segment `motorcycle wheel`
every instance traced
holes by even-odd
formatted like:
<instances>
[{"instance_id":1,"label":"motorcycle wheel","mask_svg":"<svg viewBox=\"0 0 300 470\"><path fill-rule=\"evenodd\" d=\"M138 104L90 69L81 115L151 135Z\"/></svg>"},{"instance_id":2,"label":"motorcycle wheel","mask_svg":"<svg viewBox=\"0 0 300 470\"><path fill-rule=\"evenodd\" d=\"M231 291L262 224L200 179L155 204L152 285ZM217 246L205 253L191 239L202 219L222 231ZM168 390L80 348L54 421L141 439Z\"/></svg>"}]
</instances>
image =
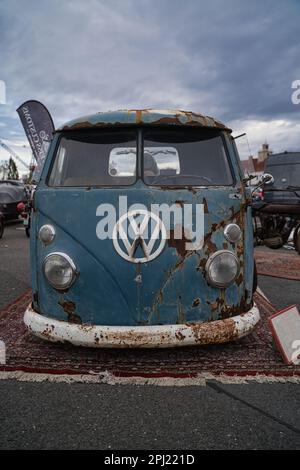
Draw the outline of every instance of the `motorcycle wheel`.
<instances>
[{"instance_id":1,"label":"motorcycle wheel","mask_svg":"<svg viewBox=\"0 0 300 470\"><path fill-rule=\"evenodd\" d=\"M30 238L30 229L27 227L26 226L25 232L27 237Z\"/></svg>"},{"instance_id":2,"label":"motorcycle wheel","mask_svg":"<svg viewBox=\"0 0 300 470\"><path fill-rule=\"evenodd\" d=\"M293 242L295 249L298 253L300 256L300 222L296 227L294 231L293 240Z\"/></svg>"}]
</instances>

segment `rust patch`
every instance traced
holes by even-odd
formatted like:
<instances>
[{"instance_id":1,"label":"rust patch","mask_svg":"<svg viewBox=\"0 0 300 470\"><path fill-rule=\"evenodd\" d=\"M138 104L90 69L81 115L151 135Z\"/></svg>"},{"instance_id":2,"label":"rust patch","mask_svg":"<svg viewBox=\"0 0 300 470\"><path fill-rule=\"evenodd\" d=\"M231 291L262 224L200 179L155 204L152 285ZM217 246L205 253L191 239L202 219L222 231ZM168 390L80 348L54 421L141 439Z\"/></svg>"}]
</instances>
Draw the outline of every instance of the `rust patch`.
<instances>
[{"instance_id":1,"label":"rust patch","mask_svg":"<svg viewBox=\"0 0 300 470\"><path fill-rule=\"evenodd\" d=\"M185 260L189 257L195 254L193 251L187 251L185 248L185 242L191 240L186 240L186 238L181 239L175 239L174 230L169 233L168 245L175 248L180 257L172 269L168 272L162 287L156 296L147 321L149 323L158 306L160 298L164 289L171 279L173 274L184 266ZM240 222L244 221L244 216L245 204L241 204L241 205L235 214L233 208L231 208L231 213L228 218L217 223L212 224L210 232L205 235L203 249L206 256L200 259L197 267L197 271L203 271L207 262L207 258L212 253L216 252L218 249L216 245L211 239L213 233L220 229L225 227L228 223L236 218ZM238 307L231 306L229 310L225 305L224 293L220 292L220 297L212 307L212 310L220 310L220 315L225 317L239 315L247 310L247 306L242 303ZM239 257L241 257L243 253L243 246L239 244L237 248ZM244 225L241 222L240 227ZM242 269L242 261L240 261Z\"/></svg>"},{"instance_id":2,"label":"rust patch","mask_svg":"<svg viewBox=\"0 0 300 470\"><path fill-rule=\"evenodd\" d=\"M246 294L241 300L240 304L239 305L235 305L225 306L221 309L221 317L224 318L234 317L235 316L240 315L246 312L251 308L252 304L247 302L246 298Z\"/></svg>"},{"instance_id":3,"label":"rust patch","mask_svg":"<svg viewBox=\"0 0 300 470\"><path fill-rule=\"evenodd\" d=\"M56 132L64 131L81 130L89 129L94 128L103 128L116 127L127 126L131 124L120 122L102 122L100 121L94 124L88 121L83 121L85 122L80 122L70 125L67 124L60 129L59 128Z\"/></svg>"},{"instance_id":4,"label":"rust patch","mask_svg":"<svg viewBox=\"0 0 300 470\"><path fill-rule=\"evenodd\" d=\"M199 189L190 185L181 185L183 186L175 185L168 185L160 186L158 183L157 186L149 186L156 189L158 188L162 191L177 190L183 190L183 189L193 193L194 194L196 194L203 189L202 187L200 188Z\"/></svg>"},{"instance_id":5,"label":"rust patch","mask_svg":"<svg viewBox=\"0 0 300 470\"><path fill-rule=\"evenodd\" d=\"M185 339L185 335L183 335L183 333L179 331L175 333L175 337L180 341L183 341Z\"/></svg>"},{"instance_id":6,"label":"rust patch","mask_svg":"<svg viewBox=\"0 0 300 470\"><path fill-rule=\"evenodd\" d=\"M238 258L242 257L244 253L244 250L242 245L238 245L236 249L236 253Z\"/></svg>"},{"instance_id":7,"label":"rust patch","mask_svg":"<svg viewBox=\"0 0 300 470\"><path fill-rule=\"evenodd\" d=\"M67 314L68 318L68 322L71 323L82 324L82 320L81 320L80 316L75 313L76 308L76 304L72 301L59 301L58 303L63 309L66 314Z\"/></svg>"},{"instance_id":8,"label":"rust patch","mask_svg":"<svg viewBox=\"0 0 300 470\"><path fill-rule=\"evenodd\" d=\"M225 322L219 321L204 323L194 324L190 325L196 343L203 343L205 337L205 342L210 343L221 343L230 341L238 336L234 321L229 319Z\"/></svg>"},{"instance_id":9,"label":"rust patch","mask_svg":"<svg viewBox=\"0 0 300 470\"><path fill-rule=\"evenodd\" d=\"M179 117L163 117L157 120L152 122L151 124L156 125L176 125L182 125L182 124L178 118Z\"/></svg>"},{"instance_id":10,"label":"rust patch","mask_svg":"<svg viewBox=\"0 0 300 470\"><path fill-rule=\"evenodd\" d=\"M208 206L206 198L203 198L204 212L206 214L208 214L209 213Z\"/></svg>"},{"instance_id":11,"label":"rust patch","mask_svg":"<svg viewBox=\"0 0 300 470\"><path fill-rule=\"evenodd\" d=\"M247 303L243 296L239 305L230 305L226 304L225 297L225 289L222 289L218 298L213 302L206 302L209 306L212 314L217 311L220 319L224 320L235 316L240 315L246 312L251 308L251 304ZM215 315L211 315L212 320L217 320L213 316Z\"/></svg>"},{"instance_id":12,"label":"rust patch","mask_svg":"<svg viewBox=\"0 0 300 470\"><path fill-rule=\"evenodd\" d=\"M86 116L86 121L80 121L80 119L65 124L60 128L56 130L56 132L74 129L87 129L91 128L104 127L136 125L165 125L188 126L194 127L196 126L208 128L217 128L231 133L232 131L219 121L211 117L189 111L175 110L163 111L148 109L141 109L139 110L133 109L127 110L118 110L117 115L113 112L100 113L95 115ZM128 122L128 115L132 115L134 119L130 122ZM161 117L158 117L157 112L158 111ZM119 121L115 120L118 115Z\"/></svg>"},{"instance_id":13,"label":"rust patch","mask_svg":"<svg viewBox=\"0 0 300 470\"><path fill-rule=\"evenodd\" d=\"M243 272L240 272L239 276L238 277L235 282L236 282L236 283L239 287L243 281Z\"/></svg>"},{"instance_id":14,"label":"rust patch","mask_svg":"<svg viewBox=\"0 0 300 470\"><path fill-rule=\"evenodd\" d=\"M197 271L204 270L207 262L207 258L202 258L199 263L198 267L196 269Z\"/></svg>"},{"instance_id":15,"label":"rust patch","mask_svg":"<svg viewBox=\"0 0 300 470\"><path fill-rule=\"evenodd\" d=\"M52 333L54 329L54 326L52 325L47 325L47 327L43 330L41 334L45 337L45 338L50 340L52 337Z\"/></svg>"},{"instance_id":16,"label":"rust patch","mask_svg":"<svg viewBox=\"0 0 300 470\"><path fill-rule=\"evenodd\" d=\"M229 314L225 305L225 290L221 288L219 296L214 302L207 302L210 307L212 313L219 311L220 313L220 318L224 319L229 317L231 316L230 313Z\"/></svg>"},{"instance_id":17,"label":"rust patch","mask_svg":"<svg viewBox=\"0 0 300 470\"><path fill-rule=\"evenodd\" d=\"M136 123L138 124L142 123L142 110L136 110Z\"/></svg>"},{"instance_id":18,"label":"rust patch","mask_svg":"<svg viewBox=\"0 0 300 470\"><path fill-rule=\"evenodd\" d=\"M187 242L191 242L191 240L186 237L184 229L182 226L176 226L175 229L171 229L169 233L169 237L167 241L169 247L171 247L175 248L178 254L182 258L184 258L188 252L188 250L186 250L186 244Z\"/></svg>"},{"instance_id":19,"label":"rust patch","mask_svg":"<svg viewBox=\"0 0 300 470\"><path fill-rule=\"evenodd\" d=\"M152 305L150 313L146 322L145 323L145 324L149 324L152 318L155 313L159 316L159 313L158 306L162 304L163 302L163 287L157 294L154 301L153 305Z\"/></svg>"},{"instance_id":20,"label":"rust patch","mask_svg":"<svg viewBox=\"0 0 300 470\"><path fill-rule=\"evenodd\" d=\"M217 251L217 247L215 243L212 242L211 237L212 236L210 232L209 234L206 235L204 239L204 246L206 246L207 250L206 249L206 254L210 254L215 252Z\"/></svg>"}]
</instances>

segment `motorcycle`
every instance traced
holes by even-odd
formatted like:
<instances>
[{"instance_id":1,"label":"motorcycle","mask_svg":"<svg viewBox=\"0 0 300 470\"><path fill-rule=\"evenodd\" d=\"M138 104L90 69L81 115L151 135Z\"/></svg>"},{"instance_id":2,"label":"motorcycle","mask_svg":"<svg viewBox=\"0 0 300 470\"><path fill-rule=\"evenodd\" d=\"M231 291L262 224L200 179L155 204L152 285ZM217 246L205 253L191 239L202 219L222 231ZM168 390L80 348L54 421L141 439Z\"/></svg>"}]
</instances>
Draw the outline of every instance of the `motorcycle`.
<instances>
[{"instance_id":1,"label":"motorcycle","mask_svg":"<svg viewBox=\"0 0 300 470\"><path fill-rule=\"evenodd\" d=\"M252 212L254 231L254 242L255 246L264 245L272 249L278 249L287 244L290 238L292 238L295 249L300 256L300 225L299 214L290 212L290 206L278 205L271 204L260 197L254 197L252 203ZM273 184L274 180L273 176L269 174L264 174L259 184L252 193L257 190L258 187Z\"/></svg>"}]
</instances>

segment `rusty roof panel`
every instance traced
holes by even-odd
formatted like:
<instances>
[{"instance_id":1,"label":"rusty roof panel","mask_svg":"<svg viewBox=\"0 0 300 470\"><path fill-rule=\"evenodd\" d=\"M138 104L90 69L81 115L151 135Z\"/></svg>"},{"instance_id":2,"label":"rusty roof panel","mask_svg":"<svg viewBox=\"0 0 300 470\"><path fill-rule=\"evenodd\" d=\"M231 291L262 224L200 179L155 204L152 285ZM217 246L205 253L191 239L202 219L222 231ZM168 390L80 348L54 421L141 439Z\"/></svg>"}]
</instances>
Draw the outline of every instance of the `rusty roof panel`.
<instances>
[{"instance_id":1,"label":"rusty roof panel","mask_svg":"<svg viewBox=\"0 0 300 470\"><path fill-rule=\"evenodd\" d=\"M128 126L135 125L161 125L196 126L208 128L215 128L231 132L231 129L227 128L223 123L211 117L187 111L178 110L146 109L141 110L124 110L101 112L81 117L68 122L56 130L59 131L86 129L98 127Z\"/></svg>"}]
</instances>

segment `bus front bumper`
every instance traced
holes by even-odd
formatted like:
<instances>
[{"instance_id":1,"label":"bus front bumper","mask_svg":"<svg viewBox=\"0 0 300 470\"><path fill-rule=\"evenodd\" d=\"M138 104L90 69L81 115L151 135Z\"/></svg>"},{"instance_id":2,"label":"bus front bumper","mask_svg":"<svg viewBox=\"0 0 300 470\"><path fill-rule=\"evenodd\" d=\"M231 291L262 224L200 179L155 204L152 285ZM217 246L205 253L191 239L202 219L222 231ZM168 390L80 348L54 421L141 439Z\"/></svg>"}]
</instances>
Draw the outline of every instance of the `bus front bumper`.
<instances>
[{"instance_id":1,"label":"bus front bumper","mask_svg":"<svg viewBox=\"0 0 300 470\"><path fill-rule=\"evenodd\" d=\"M106 326L70 323L49 318L39 314L29 305L24 316L25 325L32 333L41 338L54 342L67 342L77 346L100 348L161 348L213 344L229 342L245 336L253 331L260 318L259 310L255 304L248 312L227 319L208 322L173 325L129 326Z\"/></svg>"}]
</instances>

